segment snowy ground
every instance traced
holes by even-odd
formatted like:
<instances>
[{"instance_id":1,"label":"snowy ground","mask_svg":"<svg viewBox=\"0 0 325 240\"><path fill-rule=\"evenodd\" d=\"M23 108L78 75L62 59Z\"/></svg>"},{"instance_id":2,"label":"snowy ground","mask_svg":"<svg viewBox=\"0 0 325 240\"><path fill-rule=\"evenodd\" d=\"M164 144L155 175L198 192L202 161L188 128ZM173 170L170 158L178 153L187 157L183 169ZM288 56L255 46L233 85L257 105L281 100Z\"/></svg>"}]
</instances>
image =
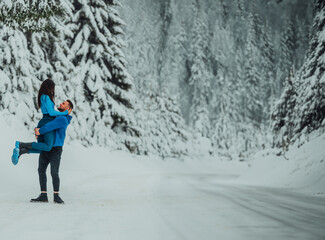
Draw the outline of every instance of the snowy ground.
<instances>
[{"instance_id":1,"label":"snowy ground","mask_svg":"<svg viewBox=\"0 0 325 240\"><path fill-rule=\"evenodd\" d=\"M116 240L133 239L150 240L195 239L248 240L285 239L317 240L325 239L325 197L325 164L324 135L313 140L300 148L294 148L287 154L288 160L273 155L271 151L263 151L247 162L228 162L215 159L188 159L184 162L176 159L161 160L154 157L140 157L121 152L111 152L105 149L95 147L87 149L73 143L65 146L61 166L61 196L66 201L65 205L29 203L29 199L39 194L37 170L37 155L23 156L17 166L12 165L10 159L13 144L16 138L27 141L32 139L32 135L26 132L23 127L13 122L7 123L0 117L0 144L1 148L0 159L0 239L70 239L111 239ZM49 175L49 192L52 189Z\"/></svg>"}]
</instances>

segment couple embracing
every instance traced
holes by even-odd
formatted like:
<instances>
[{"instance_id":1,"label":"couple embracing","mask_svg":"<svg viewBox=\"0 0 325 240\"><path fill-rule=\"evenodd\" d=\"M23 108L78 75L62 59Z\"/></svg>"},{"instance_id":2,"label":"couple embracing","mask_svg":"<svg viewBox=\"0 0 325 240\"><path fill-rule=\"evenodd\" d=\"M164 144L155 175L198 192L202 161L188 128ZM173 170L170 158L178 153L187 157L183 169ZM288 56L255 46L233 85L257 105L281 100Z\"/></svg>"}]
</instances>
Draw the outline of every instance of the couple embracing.
<instances>
[{"instance_id":1,"label":"couple embracing","mask_svg":"<svg viewBox=\"0 0 325 240\"><path fill-rule=\"evenodd\" d=\"M59 175L59 170L62 152L62 148L65 140L67 126L70 124L72 118L70 114L73 108L73 103L69 100L62 102L58 108L57 112L54 107L55 83L50 79L47 80L43 81L38 92L38 105L43 114L43 118L39 122L34 131L37 142L24 142L16 141L12 157L12 163L16 166L22 154L28 154L32 153L39 154L39 163L38 170L41 193L37 198L31 200L31 202L48 202L47 191L47 183L46 170L49 164L51 165L51 172L54 195L54 203L63 204L64 202L59 195L60 180Z\"/></svg>"}]
</instances>

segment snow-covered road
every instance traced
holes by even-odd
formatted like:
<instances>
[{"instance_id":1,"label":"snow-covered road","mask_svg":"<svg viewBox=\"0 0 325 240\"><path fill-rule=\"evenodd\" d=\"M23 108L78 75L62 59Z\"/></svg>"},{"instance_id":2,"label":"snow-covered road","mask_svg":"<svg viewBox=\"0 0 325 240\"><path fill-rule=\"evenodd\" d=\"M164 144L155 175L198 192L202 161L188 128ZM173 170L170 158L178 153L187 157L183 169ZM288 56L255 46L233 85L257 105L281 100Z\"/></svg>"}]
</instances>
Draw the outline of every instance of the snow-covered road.
<instances>
[{"instance_id":1,"label":"snow-covered road","mask_svg":"<svg viewBox=\"0 0 325 240\"><path fill-rule=\"evenodd\" d=\"M198 191L204 196L210 197L210 201L216 201L219 207L214 211L218 217L215 218L215 224L218 225L218 230L212 231L216 236L220 235L220 229L226 229L227 233L227 239L320 239L325 239L325 213L324 198L313 197L291 192L287 190L261 187L226 185L221 185L217 184L204 186L198 183Z\"/></svg>"},{"instance_id":2,"label":"snow-covered road","mask_svg":"<svg viewBox=\"0 0 325 240\"><path fill-rule=\"evenodd\" d=\"M244 240L275 240L291 239L312 240L325 240L325 206L323 197L301 194L285 189L243 185L233 181L246 166L229 162L205 161L191 160L184 162L173 160L165 161L135 156L117 152L111 153L103 149L89 149L69 146L64 152L61 168L61 196L67 203L62 206L51 203L43 204L30 203L29 199L38 195L37 163L35 154L23 158L17 167L8 162L3 161L5 156L1 154L0 211L0 239L26 240L31 239L65 239L74 240L105 239L120 240L128 239L137 240L174 239L195 240L199 239ZM52 189L49 181L49 191Z\"/></svg>"}]
</instances>

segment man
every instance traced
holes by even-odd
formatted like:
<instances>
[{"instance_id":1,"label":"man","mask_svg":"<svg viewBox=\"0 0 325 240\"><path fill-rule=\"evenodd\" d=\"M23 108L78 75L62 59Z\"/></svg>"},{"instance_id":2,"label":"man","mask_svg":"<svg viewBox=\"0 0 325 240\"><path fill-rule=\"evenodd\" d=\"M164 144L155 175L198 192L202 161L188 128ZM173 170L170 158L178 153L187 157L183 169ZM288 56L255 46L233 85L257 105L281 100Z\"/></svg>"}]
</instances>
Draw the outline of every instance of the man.
<instances>
[{"instance_id":1,"label":"man","mask_svg":"<svg viewBox=\"0 0 325 240\"><path fill-rule=\"evenodd\" d=\"M38 169L39 177L39 181L41 190L41 194L36 198L31 200L31 202L48 202L47 191L47 183L46 170L49 164L51 165L51 171L52 181L54 193L54 202L60 204L64 204L64 201L60 198L59 193L60 182L59 175L59 170L63 145L65 139L67 126L70 124L72 118L70 114L73 108L73 103L69 100L65 100L67 101L62 102L58 108L59 111L63 112L68 110L68 115L58 116L52 121L46 124L40 128L35 128L35 135L38 136L55 130L55 139L54 144L51 150L47 152L45 151L41 152L39 158L39 165Z\"/></svg>"}]
</instances>

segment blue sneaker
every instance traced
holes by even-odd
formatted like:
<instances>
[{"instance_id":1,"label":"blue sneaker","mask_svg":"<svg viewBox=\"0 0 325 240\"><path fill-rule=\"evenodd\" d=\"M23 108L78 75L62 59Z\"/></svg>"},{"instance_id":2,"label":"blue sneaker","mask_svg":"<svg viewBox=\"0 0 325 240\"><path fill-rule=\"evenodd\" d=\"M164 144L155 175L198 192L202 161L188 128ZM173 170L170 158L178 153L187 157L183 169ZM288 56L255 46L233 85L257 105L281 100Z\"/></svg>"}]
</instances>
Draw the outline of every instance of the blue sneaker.
<instances>
[{"instance_id":1,"label":"blue sneaker","mask_svg":"<svg viewBox=\"0 0 325 240\"><path fill-rule=\"evenodd\" d=\"M13 150L13 154L11 159L13 164L16 165L18 164L19 154L19 141L16 141L15 146L15 148Z\"/></svg>"},{"instance_id":2,"label":"blue sneaker","mask_svg":"<svg viewBox=\"0 0 325 240\"><path fill-rule=\"evenodd\" d=\"M13 164L16 165L17 165L19 157L19 148L14 148L12 158L11 159Z\"/></svg>"}]
</instances>

